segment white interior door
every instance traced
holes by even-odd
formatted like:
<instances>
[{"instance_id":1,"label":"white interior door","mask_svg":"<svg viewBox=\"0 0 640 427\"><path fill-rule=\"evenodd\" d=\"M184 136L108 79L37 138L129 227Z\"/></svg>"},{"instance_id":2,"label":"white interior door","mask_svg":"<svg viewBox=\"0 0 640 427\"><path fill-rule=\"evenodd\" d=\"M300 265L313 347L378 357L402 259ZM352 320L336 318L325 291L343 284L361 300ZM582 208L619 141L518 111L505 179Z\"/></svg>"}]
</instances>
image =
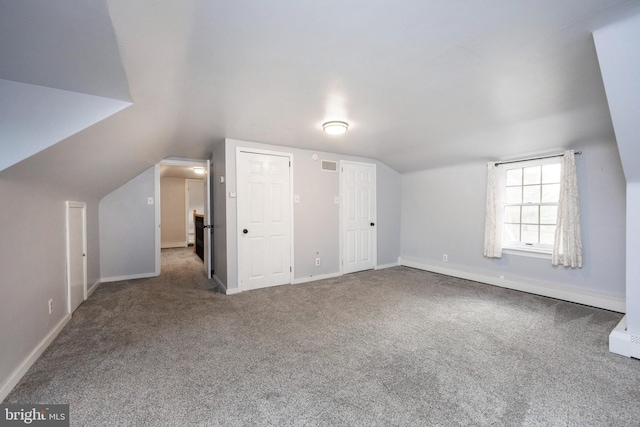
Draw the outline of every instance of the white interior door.
<instances>
[{"instance_id":1,"label":"white interior door","mask_svg":"<svg viewBox=\"0 0 640 427\"><path fill-rule=\"evenodd\" d=\"M68 309L69 313L73 313L77 308L86 298L87 287L86 266L86 204L77 202L67 202L67 270L68 292Z\"/></svg>"},{"instance_id":2,"label":"white interior door","mask_svg":"<svg viewBox=\"0 0 640 427\"><path fill-rule=\"evenodd\" d=\"M206 160L204 183L203 189L204 193L203 197L204 201L204 239L204 270L210 280L212 277L212 250L211 237L213 226L211 207L211 181L212 177L211 168L211 160Z\"/></svg>"},{"instance_id":3,"label":"white interior door","mask_svg":"<svg viewBox=\"0 0 640 427\"><path fill-rule=\"evenodd\" d=\"M342 258L343 273L349 273L376 268L376 246L377 236L375 224L376 212L376 181L375 164L341 162L342 218Z\"/></svg>"},{"instance_id":4,"label":"white interior door","mask_svg":"<svg viewBox=\"0 0 640 427\"><path fill-rule=\"evenodd\" d=\"M243 152L238 152L237 167L238 244L238 263L240 288L244 290L291 283L291 197L290 158L281 156Z\"/></svg>"}]
</instances>

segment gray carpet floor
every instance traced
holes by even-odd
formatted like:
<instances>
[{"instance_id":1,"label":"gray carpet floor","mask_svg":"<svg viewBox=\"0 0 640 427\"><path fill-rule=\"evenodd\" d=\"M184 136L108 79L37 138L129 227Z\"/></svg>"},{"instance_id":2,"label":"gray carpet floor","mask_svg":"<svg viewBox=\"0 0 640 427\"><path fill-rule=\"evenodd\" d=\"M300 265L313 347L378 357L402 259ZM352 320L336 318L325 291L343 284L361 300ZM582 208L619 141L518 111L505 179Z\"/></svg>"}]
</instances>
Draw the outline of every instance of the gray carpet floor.
<instances>
[{"instance_id":1,"label":"gray carpet floor","mask_svg":"<svg viewBox=\"0 0 640 427\"><path fill-rule=\"evenodd\" d=\"M157 278L103 284L75 312L70 322L7 398L5 403L70 403L72 425L101 426L177 426L190 425L225 426L269 425L276 426L418 426L492 425L499 426L640 426L640 361L608 353L608 335L621 318L621 314L402 267L358 273L312 283L275 287L225 297L203 275L200 262L189 249L163 250L163 274Z\"/></svg>"}]
</instances>

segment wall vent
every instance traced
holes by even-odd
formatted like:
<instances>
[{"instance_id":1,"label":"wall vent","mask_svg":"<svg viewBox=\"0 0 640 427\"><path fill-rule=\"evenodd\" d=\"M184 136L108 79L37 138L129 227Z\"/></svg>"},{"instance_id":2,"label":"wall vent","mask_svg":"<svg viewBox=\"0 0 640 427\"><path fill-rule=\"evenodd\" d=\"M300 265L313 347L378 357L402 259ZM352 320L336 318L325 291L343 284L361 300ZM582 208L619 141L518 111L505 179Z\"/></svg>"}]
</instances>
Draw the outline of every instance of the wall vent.
<instances>
[{"instance_id":1,"label":"wall vent","mask_svg":"<svg viewBox=\"0 0 640 427\"><path fill-rule=\"evenodd\" d=\"M337 172L337 162L335 161L329 161L323 160L321 163L321 171Z\"/></svg>"}]
</instances>

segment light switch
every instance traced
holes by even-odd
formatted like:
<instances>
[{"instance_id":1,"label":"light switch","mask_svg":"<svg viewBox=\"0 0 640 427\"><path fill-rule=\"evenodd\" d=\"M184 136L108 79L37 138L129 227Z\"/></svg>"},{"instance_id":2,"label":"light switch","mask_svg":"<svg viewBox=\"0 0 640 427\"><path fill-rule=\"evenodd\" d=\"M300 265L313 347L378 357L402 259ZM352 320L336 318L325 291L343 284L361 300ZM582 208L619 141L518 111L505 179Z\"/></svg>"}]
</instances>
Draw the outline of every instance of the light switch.
<instances>
[{"instance_id":1,"label":"light switch","mask_svg":"<svg viewBox=\"0 0 640 427\"><path fill-rule=\"evenodd\" d=\"M298 195L294 195L294 203L300 203L300 196Z\"/></svg>"},{"instance_id":2,"label":"light switch","mask_svg":"<svg viewBox=\"0 0 640 427\"><path fill-rule=\"evenodd\" d=\"M225 181L225 180L224 176L221 176L219 177L220 183L224 183Z\"/></svg>"},{"instance_id":3,"label":"light switch","mask_svg":"<svg viewBox=\"0 0 640 427\"><path fill-rule=\"evenodd\" d=\"M229 192L229 197L232 198L236 198L236 192L231 191L233 192Z\"/></svg>"},{"instance_id":4,"label":"light switch","mask_svg":"<svg viewBox=\"0 0 640 427\"><path fill-rule=\"evenodd\" d=\"M153 197L148 197L147 199L147 203L148 205L152 205L154 204L154 200Z\"/></svg>"}]
</instances>

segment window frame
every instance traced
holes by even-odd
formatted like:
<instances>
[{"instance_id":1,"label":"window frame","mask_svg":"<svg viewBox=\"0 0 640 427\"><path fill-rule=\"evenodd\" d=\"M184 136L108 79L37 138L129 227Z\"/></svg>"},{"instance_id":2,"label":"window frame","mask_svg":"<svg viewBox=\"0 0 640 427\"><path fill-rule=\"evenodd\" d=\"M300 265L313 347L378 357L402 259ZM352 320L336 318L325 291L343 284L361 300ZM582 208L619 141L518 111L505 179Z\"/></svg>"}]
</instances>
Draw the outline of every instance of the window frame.
<instances>
[{"instance_id":1,"label":"window frame","mask_svg":"<svg viewBox=\"0 0 640 427\"><path fill-rule=\"evenodd\" d=\"M551 158L522 161L511 164L507 163L501 165L502 183L501 181L502 200L500 216L502 229L502 247L504 252L520 255L537 256L549 257L553 252L553 244L529 243L510 241L506 241L506 227L505 208L508 206L518 206L523 207L528 205L543 206L558 206L559 202L541 202L528 204L526 203L507 203L507 170L522 169L535 166L541 166L551 164L559 164L561 168L560 171L560 182L562 178L562 157L553 157ZM538 219L538 228L540 225L540 216ZM523 182L522 187L526 186ZM555 224L557 227L557 219ZM522 221L518 224L522 225Z\"/></svg>"}]
</instances>

